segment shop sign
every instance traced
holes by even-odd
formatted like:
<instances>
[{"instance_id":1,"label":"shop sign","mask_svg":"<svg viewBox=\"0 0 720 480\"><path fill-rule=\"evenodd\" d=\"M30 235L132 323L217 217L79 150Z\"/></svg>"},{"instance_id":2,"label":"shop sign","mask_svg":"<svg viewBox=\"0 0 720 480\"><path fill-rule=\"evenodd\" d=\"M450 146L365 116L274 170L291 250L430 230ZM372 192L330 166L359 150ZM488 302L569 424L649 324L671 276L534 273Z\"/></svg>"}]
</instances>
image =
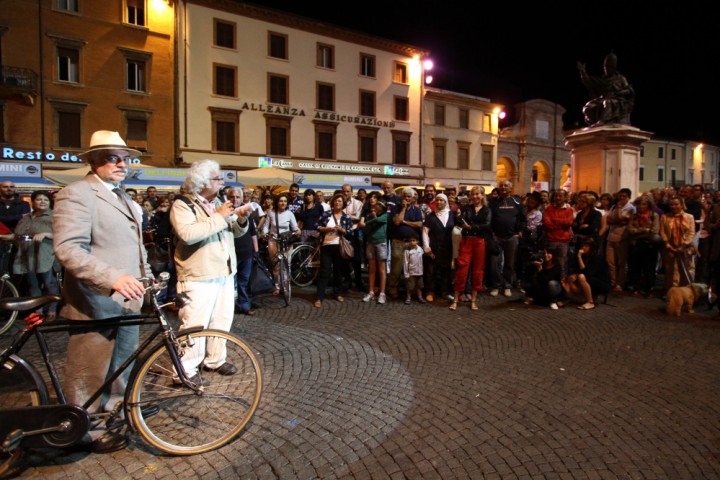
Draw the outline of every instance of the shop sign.
<instances>
[{"instance_id":1,"label":"shop sign","mask_svg":"<svg viewBox=\"0 0 720 480\"><path fill-rule=\"evenodd\" d=\"M313 170L341 173L364 174L394 176L409 176L410 172L409 168L390 165L370 165L346 164L331 162L298 161L296 160L277 160L270 157L259 157L258 162L258 168L274 167L277 168Z\"/></svg>"},{"instance_id":2,"label":"shop sign","mask_svg":"<svg viewBox=\"0 0 720 480\"><path fill-rule=\"evenodd\" d=\"M8 163L0 162L0 177L29 178L40 178L42 172L41 165L37 163Z\"/></svg>"},{"instance_id":3,"label":"shop sign","mask_svg":"<svg viewBox=\"0 0 720 480\"><path fill-rule=\"evenodd\" d=\"M36 160L52 162L75 163L83 163L83 160L76 155L78 154L67 152L57 152L50 151L44 152L37 150L18 149L10 146L2 147L2 160ZM135 164L139 164L141 160L137 158L132 160L128 163Z\"/></svg>"}]
</instances>

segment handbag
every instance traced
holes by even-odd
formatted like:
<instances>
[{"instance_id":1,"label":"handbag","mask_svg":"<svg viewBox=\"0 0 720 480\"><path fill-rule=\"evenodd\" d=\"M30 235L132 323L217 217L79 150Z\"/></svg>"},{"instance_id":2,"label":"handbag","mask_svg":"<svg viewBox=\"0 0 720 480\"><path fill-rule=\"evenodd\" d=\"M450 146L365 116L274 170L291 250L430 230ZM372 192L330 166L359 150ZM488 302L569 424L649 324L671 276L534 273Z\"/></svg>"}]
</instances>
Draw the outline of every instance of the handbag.
<instances>
[{"instance_id":1,"label":"handbag","mask_svg":"<svg viewBox=\"0 0 720 480\"><path fill-rule=\"evenodd\" d=\"M355 255L354 248L350 240L349 240L343 235L339 235L339 239L340 255L342 259L348 260L354 258ZM333 214L333 218L337 225L337 221Z\"/></svg>"},{"instance_id":2,"label":"handbag","mask_svg":"<svg viewBox=\"0 0 720 480\"><path fill-rule=\"evenodd\" d=\"M272 275L263 261L259 256L258 253L254 253L253 258L250 278L248 286L250 291L253 295L258 294L270 293L276 289L273 280Z\"/></svg>"}]
</instances>

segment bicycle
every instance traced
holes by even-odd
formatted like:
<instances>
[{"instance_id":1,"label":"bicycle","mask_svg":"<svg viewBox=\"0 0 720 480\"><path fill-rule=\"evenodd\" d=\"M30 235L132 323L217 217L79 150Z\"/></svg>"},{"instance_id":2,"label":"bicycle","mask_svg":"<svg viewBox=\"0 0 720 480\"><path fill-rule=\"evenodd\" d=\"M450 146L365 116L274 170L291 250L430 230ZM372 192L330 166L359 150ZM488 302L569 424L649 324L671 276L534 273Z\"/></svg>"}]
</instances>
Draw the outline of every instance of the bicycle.
<instances>
[{"instance_id":1,"label":"bicycle","mask_svg":"<svg viewBox=\"0 0 720 480\"><path fill-rule=\"evenodd\" d=\"M292 293L290 257L291 259L294 239L292 232L284 232L279 235L273 234L269 235L276 241L277 249L277 254L270 270L274 272L277 266L278 284L278 288L287 307L290 304Z\"/></svg>"},{"instance_id":2,"label":"bicycle","mask_svg":"<svg viewBox=\"0 0 720 480\"><path fill-rule=\"evenodd\" d=\"M0 301L13 298L19 298L19 293L16 286L12 282L9 274L5 273L0 278ZM0 310L0 336L10 330L18 315L17 311Z\"/></svg>"},{"instance_id":3,"label":"bicycle","mask_svg":"<svg viewBox=\"0 0 720 480\"><path fill-rule=\"evenodd\" d=\"M0 353L0 477L8 473L27 448L66 448L77 444L89 430L91 422L104 419L107 423L118 421L121 409L128 424L148 445L166 454L187 455L203 453L220 447L230 442L245 428L257 409L262 391L262 377L258 361L248 345L232 333L195 327L176 332L169 324L162 308L174 303L179 307L186 305L190 298L180 293L175 301L160 305L156 296L166 285L169 275L163 272L160 283L147 287L153 312L125 315L104 320L79 321L61 320L45 322L42 313L33 313L26 318L26 326L12 343ZM156 326L132 354L82 406L67 403L45 336L49 333L76 332L135 325L152 325ZM112 412L92 413L86 411L109 385L134 362L123 401L118 403ZM229 377L201 369L207 342L223 343L226 349L226 360L237 367L238 372ZM52 404L46 382L32 363L17 355L31 336L35 337L56 397ZM57 295L0 300L0 309L18 312L34 310L60 299ZM198 381L194 384L185 372L182 360L186 356L186 360L197 359ZM145 416L142 407L158 407L152 412Z\"/></svg>"},{"instance_id":4,"label":"bicycle","mask_svg":"<svg viewBox=\"0 0 720 480\"><path fill-rule=\"evenodd\" d=\"M290 263L291 267L291 277L292 281L296 286L303 287L310 285L318 277L320 262L320 253L321 243L318 239L313 241L300 243L294 249L291 255Z\"/></svg>"}]
</instances>

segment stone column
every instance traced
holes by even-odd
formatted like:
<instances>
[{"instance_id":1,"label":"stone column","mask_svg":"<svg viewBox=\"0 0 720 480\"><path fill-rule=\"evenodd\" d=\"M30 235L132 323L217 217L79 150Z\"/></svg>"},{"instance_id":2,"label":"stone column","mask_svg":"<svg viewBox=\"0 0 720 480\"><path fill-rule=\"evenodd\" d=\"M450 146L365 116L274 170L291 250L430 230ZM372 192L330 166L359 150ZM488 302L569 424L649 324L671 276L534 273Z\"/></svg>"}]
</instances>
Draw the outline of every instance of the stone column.
<instances>
[{"instance_id":1,"label":"stone column","mask_svg":"<svg viewBox=\"0 0 720 480\"><path fill-rule=\"evenodd\" d=\"M633 198L639 194L639 169L641 145L652 137L652 133L643 131L633 126L617 124L577 130L565 138L565 145L571 148L571 183L573 192L587 190L599 193L615 193L621 188L630 188Z\"/></svg>"}]
</instances>

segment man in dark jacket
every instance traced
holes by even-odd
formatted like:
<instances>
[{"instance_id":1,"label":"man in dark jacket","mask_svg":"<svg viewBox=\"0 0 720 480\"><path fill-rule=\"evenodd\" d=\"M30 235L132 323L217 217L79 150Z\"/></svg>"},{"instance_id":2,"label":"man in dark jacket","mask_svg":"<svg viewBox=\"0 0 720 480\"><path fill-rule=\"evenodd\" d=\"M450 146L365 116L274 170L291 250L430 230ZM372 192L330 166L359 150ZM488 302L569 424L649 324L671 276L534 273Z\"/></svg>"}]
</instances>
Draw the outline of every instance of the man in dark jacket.
<instances>
[{"instance_id":1,"label":"man in dark jacket","mask_svg":"<svg viewBox=\"0 0 720 480\"><path fill-rule=\"evenodd\" d=\"M499 295L499 290L503 288L503 295L509 298L512 294L511 289L516 278L516 260L519 237L525 229L527 221L525 207L521 198L512 194L513 184L510 180L503 180L498 187L500 195L496 198L489 197L489 204L492 214L491 228L501 251L499 255L492 257L493 264L490 295L495 297Z\"/></svg>"}]
</instances>

